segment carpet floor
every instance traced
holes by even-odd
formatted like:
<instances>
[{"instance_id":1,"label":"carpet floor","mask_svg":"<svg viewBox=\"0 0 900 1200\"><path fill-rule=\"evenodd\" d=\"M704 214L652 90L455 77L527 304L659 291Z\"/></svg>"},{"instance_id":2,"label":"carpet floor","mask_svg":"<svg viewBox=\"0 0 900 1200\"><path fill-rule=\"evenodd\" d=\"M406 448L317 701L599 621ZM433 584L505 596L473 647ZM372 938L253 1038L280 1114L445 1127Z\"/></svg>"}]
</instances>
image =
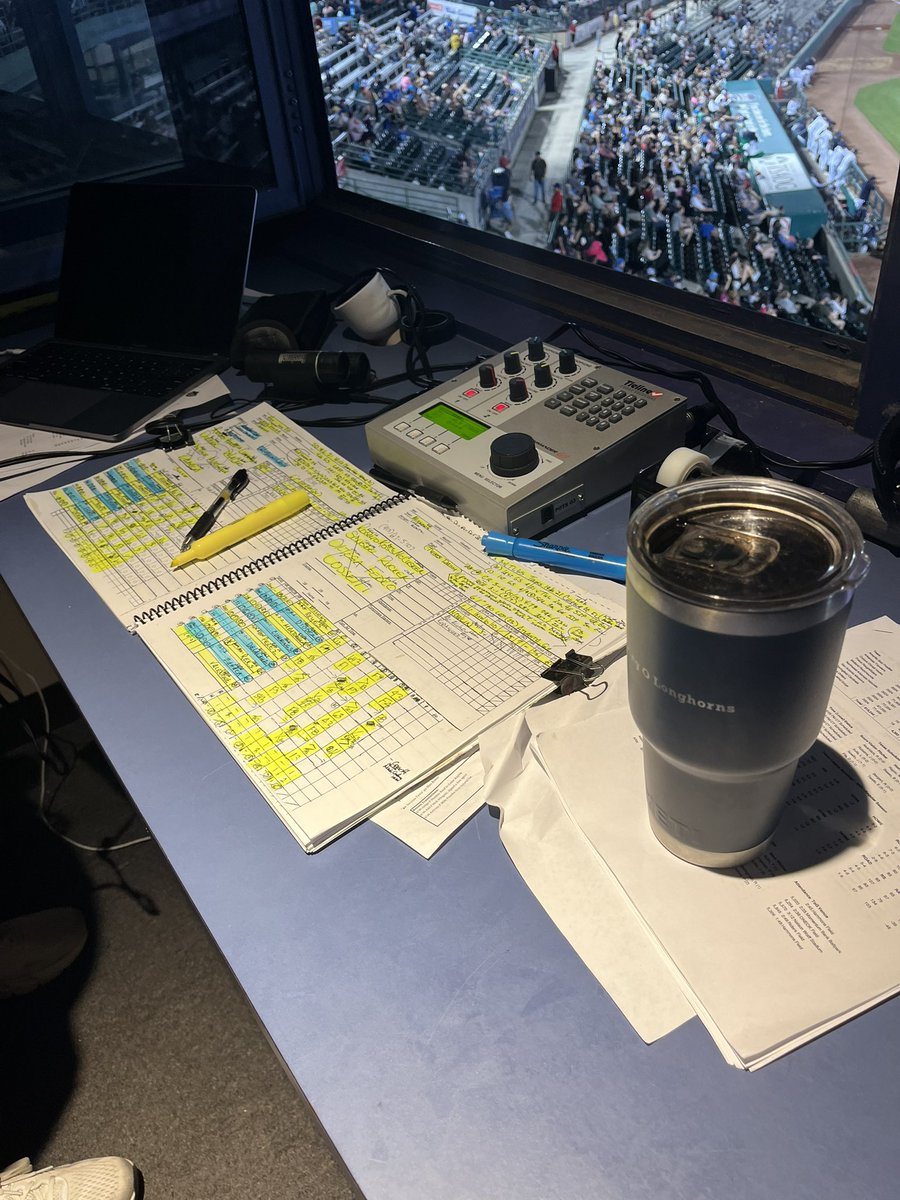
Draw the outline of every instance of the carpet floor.
<instances>
[{"instance_id":1,"label":"carpet floor","mask_svg":"<svg viewBox=\"0 0 900 1200\"><path fill-rule=\"evenodd\" d=\"M41 788L39 761L33 747L19 746L3 755L4 797L0 809L0 836L5 865L0 877L0 918L72 903L84 911L90 930L89 943L76 962L54 981L34 993L0 1002L0 1042L5 1086L0 1104L0 1166L27 1154L38 1167L106 1154L120 1154L133 1160L144 1174L147 1200L187 1200L194 1197L239 1200L258 1195L309 1200L350 1200L358 1195L304 1099L283 1070L242 993L155 842L100 854L76 849L49 831L36 812ZM110 838L120 844L148 833L80 719L75 719L58 731L61 747L74 765L62 782L48 770L46 799L53 824L76 841L95 846Z\"/></svg>"}]
</instances>

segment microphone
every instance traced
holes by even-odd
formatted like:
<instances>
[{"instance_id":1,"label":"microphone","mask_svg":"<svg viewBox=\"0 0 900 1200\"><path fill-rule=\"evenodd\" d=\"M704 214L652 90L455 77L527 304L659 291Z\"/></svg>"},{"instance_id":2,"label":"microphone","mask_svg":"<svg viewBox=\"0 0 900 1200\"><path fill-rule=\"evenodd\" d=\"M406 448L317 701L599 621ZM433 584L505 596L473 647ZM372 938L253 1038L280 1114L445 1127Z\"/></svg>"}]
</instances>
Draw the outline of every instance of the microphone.
<instances>
[{"instance_id":1,"label":"microphone","mask_svg":"<svg viewBox=\"0 0 900 1200\"><path fill-rule=\"evenodd\" d=\"M372 380L369 358L363 353L305 351L249 350L244 356L241 370L250 380L270 384L279 392L316 392L333 389L364 390Z\"/></svg>"}]
</instances>

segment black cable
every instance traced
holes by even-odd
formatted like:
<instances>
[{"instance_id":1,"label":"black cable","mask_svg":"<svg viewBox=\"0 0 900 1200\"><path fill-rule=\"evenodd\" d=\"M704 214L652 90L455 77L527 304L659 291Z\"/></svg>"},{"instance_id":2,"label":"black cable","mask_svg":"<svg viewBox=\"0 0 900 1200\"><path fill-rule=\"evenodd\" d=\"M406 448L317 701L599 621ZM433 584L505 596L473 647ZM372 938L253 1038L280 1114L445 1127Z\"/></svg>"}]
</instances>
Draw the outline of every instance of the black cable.
<instances>
[{"instance_id":1,"label":"black cable","mask_svg":"<svg viewBox=\"0 0 900 1200\"><path fill-rule=\"evenodd\" d=\"M157 439L149 438L138 442L128 442L110 443L109 448L87 452L83 450L45 451L16 456L0 461L0 468L63 458L80 461L90 461L124 453L129 455L160 447ZM202 421L191 422L191 415L201 415L202 410L183 409L172 413L163 419L174 423L178 421L191 433L200 432L213 427L222 421L240 413L245 408L257 403L257 399L247 400L226 395L212 402ZM218 417L219 410L227 405L240 406ZM16 472L6 478L14 478L27 472Z\"/></svg>"},{"instance_id":2,"label":"black cable","mask_svg":"<svg viewBox=\"0 0 900 1200\"><path fill-rule=\"evenodd\" d=\"M391 281L393 289L401 294L396 297L401 311L400 326L401 336L408 344L406 360L407 371L412 382L428 387L434 386L437 381L429 359L424 337L427 311L420 294L414 285L398 276L396 272L386 268L378 267L379 272Z\"/></svg>"},{"instance_id":3,"label":"black cable","mask_svg":"<svg viewBox=\"0 0 900 1200\"><path fill-rule=\"evenodd\" d=\"M122 843L117 841L139 814L133 812L129 813L118 831L101 839L98 845L85 844L69 836L66 830L69 824L67 816L53 813L54 805L76 765L89 747L83 745L75 750L72 761L63 772L57 771L59 778L53 790L47 794L45 782L42 778L41 793L38 805L38 813L42 821L54 836L79 849L102 855L119 876L123 890L134 896L138 895L125 882L118 867L107 858L110 852L153 841L149 834Z\"/></svg>"},{"instance_id":4,"label":"black cable","mask_svg":"<svg viewBox=\"0 0 900 1200\"><path fill-rule=\"evenodd\" d=\"M400 398L390 399L378 396L371 396L366 392L342 392L338 398L332 395L314 396L280 395L275 391L264 393L261 398L270 403L279 405L281 409L294 408L302 409L320 407L324 404L359 404L380 405L386 407L394 407L420 395L418 391Z\"/></svg>"},{"instance_id":5,"label":"black cable","mask_svg":"<svg viewBox=\"0 0 900 1200\"><path fill-rule=\"evenodd\" d=\"M873 493L880 512L887 522L894 522L900 521L900 492L898 492L898 466L900 466L900 412L887 421L879 433L875 444L873 456Z\"/></svg>"},{"instance_id":6,"label":"black cable","mask_svg":"<svg viewBox=\"0 0 900 1200\"><path fill-rule=\"evenodd\" d=\"M58 774L64 774L71 769L71 764L67 763L66 757L58 744L58 738L52 735L46 737L46 751L41 747L38 737L34 732L26 718L19 713L16 720L27 736L39 758ZM26 696L15 684L4 675L0 674L0 684L16 694L18 703L26 702ZM0 694L0 706L9 709L13 709L13 703ZM46 753L52 750L52 754Z\"/></svg>"},{"instance_id":7,"label":"black cable","mask_svg":"<svg viewBox=\"0 0 900 1200\"><path fill-rule=\"evenodd\" d=\"M855 456L844 460L820 461L799 461L770 450L761 450L764 459L773 466L816 471L820 471L861 466L871 463L873 459L873 446L870 444Z\"/></svg>"},{"instance_id":8,"label":"black cable","mask_svg":"<svg viewBox=\"0 0 900 1200\"><path fill-rule=\"evenodd\" d=\"M326 395L302 398L267 393L263 398L284 413L290 413L293 421L305 428L350 427L362 425L420 396L423 390L429 390L437 381L418 384L419 390L408 395L389 400L370 396L367 392L404 381L416 382L407 372L376 381L368 388L366 393L355 393L341 392L337 400L342 403L375 404L381 405L377 412L352 416L341 416L306 419L297 414L309 408L336 402L335 396ZM433 371L457 371L470 369L481 361L480 357L465 363L455 364L443 364L433 367Z\"/></svg>"},{"instance_id":9,"label":"black cable","mask_svg":"<svg viewBox=\"0 0 900 1200\"><path fill-rule=\"evenodd\" d=\"M547 340L554 341L564 332L572 331L586 343L599 357L600 364L616 367L617 362L639 370L677 380L696 383L732 435L746 444L751 453L755 469L762 471L763 465L779 468L814 470L830 470L865 465L872 462L874 447L871 443L857 454L847 459L824 461L800 461L763 448L743 430L736 416L717 394L710 378L703 373L692 369L676 370L639 362L617 351L607 351L598 346L576 322L566 322L551 333Z\"/></svg>"},{"instance_id":10,"label":"black cable","mask_svg":"<svg viewBox=\"0 0 900 1200\"><path fill-rule=\"evenodd\" d=\"M409 371L395 375L377 379L367 387L367 391L371 392L401 382L417 382ZM471 369L483 361L484 356L478 356L473 359L463 362L432 365L431 369L433 373L452 371L458 372ZM431 387L434 383L430 383L425 386Z\"/></svg>"},{"instance_id":11,"label":"black cable","mask_svg":"<svg viewBox=\"0 0 900 1200\"><path fill-rule=\"evenodd\" d=\"M430 382L419 380L419 371L406 371L375 380L367 386L365 392L344 390L336 391L324 391L313 396L305 396L289 394L279 394L274 383L270 385L271 390L264 389L254 401L246 401L247 405L265 401L272 404L283 412L328 404L340 404L357 403L386 405L384 411L417 397L437 384L436 380ZM369 394L405 381L416 384L418 391L399 399L389 401L382 397L375 397ZM434 373L441 372L470 370L483 360L483 355L464 362L433 365L431 369ZM359 423L354 417L353 423Z\"/></svg>"},{"instance_id":12,"label":"black cable","mask_svg":"<svg viewBox=\"0 0 900 1200\"><path fill-rule=\"evenodd\" d=\"M74 757L70 764L57 744L58 738L54 735L45 736L46 750L42 749L37 736L25 718L20 717L19 722L27 734L38 757L44 762L59 776L65 777L74 765ZM52 750L52 754L46 752Z\"/></svg>"},{"instance_id":13,"label":"black cable","mask_svg":"<svg viewBox=\"0 0 900 1200\"><path fill-rule=\"evenodd\" d=\"M35 750L42 759L55 770L59 773L61 763L63 769L67 769L65 756L56 744L52 737L47 737L47 750L51 749L56 757L56 762L40 747L37 736L24 716L17 714L17 721L27 735ZM0 685L13 692L16 697L16 701L11 701L0 695L0 706L8 710L12 709L16 703L24 704L28 701L25 693L9 678L4 674L0 672Z\"/></svg>"},{"instance_id":14,"label":"black cable","mask_svg":"<svg viewBox=\"0 0 900 1200\"><path fill-rule=\"evenodd\" d=\"M134 900L145 914L152 916L159 916L161 911L152 896L142 891L129 883L120 867L110 856L110 851L116 849L115 845L106 846L105 842L111 842L112 838L106 838L102 846L97 848L98 855L117 877L117 882L95 884L92 890L97 892L107 889L114 889L123 891L127 896Z\"/></svg>"},{"instance_id":15,"label":"black cable","mask_svg":"<svg viewBox=\"0 0 900 1200\"><path fill-rule=\"evenodd\" d=\"M696 383L734 437L745 442L751 453L754 469L762 472L762 451L758 444L749 435L745 434L736 417L718 396L710 379L702 373L691 369L682 371L663 368L655 365L649 366L616 351L606 351L596 344L583 329L574 322L569 322L568 327L598 355L608 356L603 364L615 367L617 363L677 380Z\"/></svg>"},{"instance_id":16,"label":"black cable","mask_svg":"<svg viewBox=\"0 0 900 1200\"><path fill-rule=\"evenodd\" d=\"M40 794L38 802L38 815L52 833L68 843L82 850L105 853L112 850L123 849L152 840L148 836L115 845L115 837L106 837L100 846L86 845L69 837L51 822L49 810L63 784L69 776L82 753L83 748L77 748L71 743L51 732L49 711L44 694L36 682L37 696L43 710L44 720L43 745L25 718L21 717L20 722L31 741L40 761ZM0 682L24 700L22 690L4 673L0 671ZM48 798L46 786L46 770L48 766L58 777L57 784ZM72 754L70 763L61 747L67 744ZM0 696L0 705L11 706L11 702ZM133 819L133 815L128 818L128 824Z\"/></svg>"},{"instance_id":17,"label":"black cable","mask_svg":"<svg viewBox=\"0 0 900 1200\"><path fill-rule=\"evenodd\" d=\"M342 428L363 425L404 403L405 399L390 404L384 405L375 413L362 414L355 416L341 416L306 419L296 415L292 415L292 421L304 428ZM281 412L288 412L293 410L296 406L289 403L284 405L276 405ZM374 403L378 401L371 400L363 402Z\"/></svg>"},{"instance_id":18,"label":"black cable","mask_svg":"<svg viewBox=\"0 0 900 1200\"><path fill-rule=\"evenodd\" d=\"M18 700L24 701L25 695L23 691L4 673L0 671L0 684L8 690L14 693ZM5 702L2 696L0 696L0 701Z\"/></svg>"},{"instance_id":19,"label":"black cable","mask_svg":"<svg viewBox=\"0 0 900 1200\"><path fill-rule=\"evenodd\" d=\"M91 460L119 453L127 448L129 452L150 449L156 445L155 441L148 440L140 443L124 445L111 443L109 449L87 452L80 450L34 452L26 455L19 455L0 461L0 468L8 466L16 466L25 463L47 459L70 458L80 460Z\"/></svg>"}]
</instances>

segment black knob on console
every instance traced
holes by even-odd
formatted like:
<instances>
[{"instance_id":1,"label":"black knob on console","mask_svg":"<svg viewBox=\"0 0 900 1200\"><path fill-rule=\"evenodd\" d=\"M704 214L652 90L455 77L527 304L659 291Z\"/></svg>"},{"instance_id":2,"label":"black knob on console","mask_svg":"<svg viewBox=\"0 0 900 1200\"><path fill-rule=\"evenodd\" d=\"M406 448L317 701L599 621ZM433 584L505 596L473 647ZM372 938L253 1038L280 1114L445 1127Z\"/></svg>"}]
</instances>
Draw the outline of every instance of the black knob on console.
<instances>
[{"instance_id":1,"label":"black knob on console","mask_svg":"<svg viewBox=\"0 0 900 1200\"><path fill-rule=\"evenodd\" d=\"M490 454L490 468L495 474L505 477L521 476L530 472L539 464L539 455L533 438L526 433L514 432L502 435L496 438L491 445Z\"/></svg>"},{"instance_id":2,"label":"black knob on console","mask_svg":"<svg viewBox=\"0 0 900 1200\"><path fill-rule=\"evenodd\" d=\"M559 354L559 371L563 374L567 374L574 373L577 369L577 365L574 351L570 349L562 349Z\"/></svg>"},{"instance_id":3,"label":"black knob on console","mask_svg":"<svg viewBox=\"0 0 900 1200\"><path fill-rule=\"evenodd\" d=\"M537 387L544 388L552 386L553 382L553 375L550 365L546 363L538 364L534 369L534 382Z\"/></svg>"},{"instance_id":4,"label":"black knob on console","mask_svg":"<svg viewBox=\"0 0 900 1200\"><path fill-rule=\"evenodd\" d=\"M541 338L537 337L532 337L528 339L528 359L533 362L541 361L545 356L543 343Z\"/></svg>"},{"instance_id":5,"label":"black knob on console","mask_svg":"<svg viewBox=\"0 0 900 1200\"><path fill-rule=\"evenodd\" d=\"M479 383L482 388L490 388L496 386L497 382L495 369L492 365L487 363L479 365Z\"/></svg>"},{"instance_id":6,"label":"black knob on console","mask_svg":"<svg viewBox=\"0 0 900 1200\"><path fill-rule=\"evenodd\" d=\"M508 384L510 401L514 403L520 403L528 399L528 392L526 380L522 377L518 377L510 379Z\"/></svg>"},{"instance_id":7,"label":"black knob on console","mask_svg":"<svg viewBox=\"0 0 900 1200\"><path fill-rule=\"evenodd\" d=\"M504 353L504 371L510 375L518 374L522 369L520 355L517 351L508 351Z\"/></svg>"}]
</instances>

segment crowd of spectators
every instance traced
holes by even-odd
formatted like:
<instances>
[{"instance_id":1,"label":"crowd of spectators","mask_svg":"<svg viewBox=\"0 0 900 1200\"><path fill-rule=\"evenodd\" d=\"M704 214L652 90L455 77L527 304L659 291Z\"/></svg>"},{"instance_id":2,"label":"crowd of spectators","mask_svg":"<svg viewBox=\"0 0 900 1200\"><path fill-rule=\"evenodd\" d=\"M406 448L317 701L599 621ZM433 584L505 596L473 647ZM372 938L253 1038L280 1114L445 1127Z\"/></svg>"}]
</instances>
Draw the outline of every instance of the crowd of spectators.
<instances>
[{"instance_id":1,"label":"crowd of spectators","mask_svg":"<svg viewBox=\"0 0 900 1200\"><path fill-rule=\"evenodd\" d=\"M556 252L759 311L826 328L855 330L861 314L845 300L830 270L823 235L798 239L785 212L767 205L755 188L750 163L760 153L756 133L729 100L728 80L777 75L836 1L816 0L787 10L766 0L683 0L655 15L651 8L629 18L622 3L605 11L600 30L615 31L614 54L598 57L568 175L558 181L532 179L533 201L547 205L549 246ZM319 0L315 14L333 137L356 152L356 162L423 162L418 135L430 128L456 142L441 183L450 191L470 192L480 186L486 227L509 234L515 227L510 198L509 163L505 158L489 180L475 178L482 148L501 141L512 108L529 83L513 72L491 72L492 82L464 69L467 50L490 49L522 64L537 60L547 48L513 23L511 10L482 10L469 24L420 8L415 0L392 20L351 19L338 0ZM813 162L813 173L831 210L844 213L844 184L856 157L823 116L807 113L801 99L816 70L811 59L778 81L774 99L785 110L785 124ZM584 7L566 0L551 7L560 29ZM327 65L336 48L345 47L354 67L332 76ZM515 5L524 20L536 4ZM435 180L419 172L421 183Z\"/></svg>"},{"instance_id":2,"label":"crowd of spectators","mask_svg":"<svg viewBox=\"0 0 900 1200\"><path fill-rule=\"evenodd\" d=\"M433 162L421 137L433 135L453 144L450 154L440 157L440 184L449 190L469 193L475 186L475 171L483 148L500 142L517 107L547 52L547 45L511 26L504 13L480 10L468 23L430 12L414 0L400 15L377 23L363 18L351 22L341 8L323 0L314 18L332 136L340 154L349 152L357 165L376 164L390 173L390 163L408 163L410 177L433 183L435 171L425 176L418 168L419 160ZM341 46L353 47L343 58L340 75L331 65Z\"/></svg>"},{"instance_id":3,"label":"crowd of spectators","mask_svg":"<svg viewBox=\"0 0 900 1200\"><path fill-rule=\"evenodd\" d=\"M854 328L861 315L847 303L829 269L823 237L797 239L782 208L768 206L754 187L750 163L760 152L756 132L729 100L727 80L758 73L774 55L780 26L772 19L753 11L767 6L742 0L727 12L716 8L689 21L686 6L619 25L613 62L598 60L567 178L556 182L548 209L550 247L557 252L746 308L823 328ZM852 161L847 155L830 158L834 140L827 150L836 182ZM807 85L816 67L812 60L803 76Z\"/></svg>"}]
</instances>

